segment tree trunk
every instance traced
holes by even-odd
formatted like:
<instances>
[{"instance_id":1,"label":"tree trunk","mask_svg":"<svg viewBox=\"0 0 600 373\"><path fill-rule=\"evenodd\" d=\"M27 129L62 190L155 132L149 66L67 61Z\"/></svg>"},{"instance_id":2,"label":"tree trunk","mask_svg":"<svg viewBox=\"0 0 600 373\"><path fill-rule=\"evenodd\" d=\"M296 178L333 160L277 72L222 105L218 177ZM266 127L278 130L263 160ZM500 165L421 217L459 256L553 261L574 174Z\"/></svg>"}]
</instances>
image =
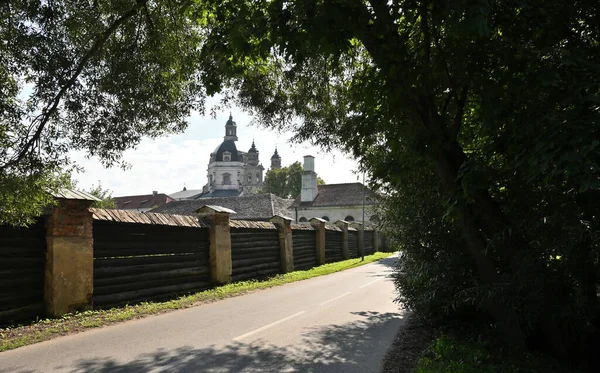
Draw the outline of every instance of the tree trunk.
<instances>
[{"instance_id":1,"label":"tree trunk","mask_svg":"<svg viewBox=\"0 0 600 373\"><path fill-rule=\"evenodd\" d=\"M469 251L475 261L477 271L483 283L487 285L491 286L497 283L497 271L494 263L489 257L485 255L487 245L485 239L482 237L481 230L471 206L460 202L458 208L460 213L459 226L461 230ZM526 345L525 336L514 313L505 304L495 299L490 299L487 303L487 308L497 324L500 334L507 343L519 350L526 350ZM457 180L460 164L455 163L451 157L442 148L435 162L436 171L447 191L454 191L458 186Z\"/></svg>"}]
</instances>

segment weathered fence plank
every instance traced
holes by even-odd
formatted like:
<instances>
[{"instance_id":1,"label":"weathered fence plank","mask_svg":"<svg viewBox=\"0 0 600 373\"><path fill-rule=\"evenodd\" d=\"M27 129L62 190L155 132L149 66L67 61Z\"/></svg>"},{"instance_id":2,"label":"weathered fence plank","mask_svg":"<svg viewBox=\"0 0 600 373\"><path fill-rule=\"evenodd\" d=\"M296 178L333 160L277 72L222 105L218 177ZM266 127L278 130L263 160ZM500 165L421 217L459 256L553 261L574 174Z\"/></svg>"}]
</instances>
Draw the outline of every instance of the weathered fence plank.
<instances>
[{"instance_id":1,"label":"weathered fence plank","mask_svg":"<svg viewBox=\"0 0 600 373\"><path fill-rule=\"evenodd\" d=\"M43 220L26 228L17 228L9 226L0 226L0 325L7 325L23 321L32 320L45 314L44 295L46 235Z\"/></svg>"},{"instance_id":2,"label":"weathered fence plank","mask_svg":"<svg viewBox=\"0 0 600 373\"><path fill-rule=\"evenodd\" d=\"M336 230L327 230L325 233L325 253L326 263L329 263L343 260L343 232Z\"/></svg>"},{"instance_id":3,"label":"weathered fence plank","mask_svg":"<svg viewBox=\"0 0 600 373\"><path fill-rule=\"evenodd\" d=\"M180 294L202 290L210 287L210 271L208 229L201 227L175 225L177 221L171 219L172 225L138 224L109 221L94 221L94 305L98 307L114 306L148 300L167 299ZM162 221L157 213L153 221Z\"/></svg>"},{"instance_id":4,"label":"weathered fence plank","mask_svg":"<svg viewBox=\"0 0 600 373\"><path fill-rule=\"evenodd\" d=\"M239 228L231 227L232 273L232 277L233 281L237 281L249 279L258 279L268 277L276 274L281 273L281 254L278 230L274 229L261 229ZM274 227L270 222L269 225Z\"/></svg>"},{"instance_id":5,"label":"weathered fence plank","mask_svg":"<svg viewBox=\"0 0 600 373\"><path fill-rule=\"evenodd\" d=\"M356 231L349 230L348 235L348 243L350 258L358 258L359 256L358 241L358 232Z\"/></svg>"},{"instance_id":6,"label":"weathered fence plank","mask_svg":"<svg viewBox=\"0 0 600 373\"><path fill-rule=\"evenodd\" d=\"M297 270L304 270L309 269L317 265L316 240L316 230L299 230L294 229L292 232L293 249L294 261L294 268Z\"/></svg>"}]
</instances>

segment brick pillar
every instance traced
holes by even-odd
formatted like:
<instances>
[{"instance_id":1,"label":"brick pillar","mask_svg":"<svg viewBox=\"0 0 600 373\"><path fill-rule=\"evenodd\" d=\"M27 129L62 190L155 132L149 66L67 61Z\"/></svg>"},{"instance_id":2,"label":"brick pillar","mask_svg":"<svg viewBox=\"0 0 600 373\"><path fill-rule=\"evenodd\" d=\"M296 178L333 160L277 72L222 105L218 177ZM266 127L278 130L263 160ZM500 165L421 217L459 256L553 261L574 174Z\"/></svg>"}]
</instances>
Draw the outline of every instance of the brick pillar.
<instances>
[{"instance_id":1,"label":"brick pillar","mask_svg":"<svg viewBox=\"0 0 600 373\"><path fill-rule=\"evenodd\" d=\"M344 260L349 259L350 259L349 251L348 238L348 225L349 223L343 220L339 220L335 222L336 226L342 229L342 256Z\"/></svg>"},{"instance_id":2,"label":"brick pillar","mask_svg":"<svg viewBox=\"0 0 600 373\"><path fill-rule=\"evenodd\" d=\"M46 236L47 246L45 272L45 292L44 296L47 315L54 317L79 310L84 310L92 308L93 282L93 219L89 207L93 201L80 199L58 199L57 205L52 208L50 213L46 220Z\"/></svg>"},{"instance_id":3,"label":"brick pillar","mask_svg":"<svg viewBox=\"0 0 600 373\"><path fill-rule=\"evenodd\" d=\"M292 238L292 232L291 225L292 219L288 217L280 216L276 215L269 220L277 227L279 235L281 259L282 273L286 273L294 271L293 243Z\"/></svg>"},{"instance_id":4,"label":"brick pillar","mask_svg":"<svg viewBox=\"0 0 600 373\"><path fill-rule=\"evenodd\" d=\"M325 226L326 220L316 217L309 220L310 224L315 228L316 232L316 251L317 265L325 264Z\"/></svg>"},{"instance_id":5,"label":"brick pillar","mask_svg":"<svg viewBox=\"0 0 600 373\"><path fill-rule=\"evenodd\" d=\"M231 283L232 279L231 239L230 232L230 214L236 213L232 210L217 206L204 206L195 211L199 214L199 218L205 218L210 222L209 235L211 280L215 285L219 285Z\"/></svg>"},{"instance_id":6,"label":"brick pillar","mask_svg":"<svg viewBox=\"0 0 600 373\"><path fill-rule=\"evenodd\" d=\"M362 223L358 222L354 222L350 224L350 226L356 229L358 234L357 233L358 239L358 246L359 256L364 256L364 232L363 228Z\"/></svg>"}]
</instances>

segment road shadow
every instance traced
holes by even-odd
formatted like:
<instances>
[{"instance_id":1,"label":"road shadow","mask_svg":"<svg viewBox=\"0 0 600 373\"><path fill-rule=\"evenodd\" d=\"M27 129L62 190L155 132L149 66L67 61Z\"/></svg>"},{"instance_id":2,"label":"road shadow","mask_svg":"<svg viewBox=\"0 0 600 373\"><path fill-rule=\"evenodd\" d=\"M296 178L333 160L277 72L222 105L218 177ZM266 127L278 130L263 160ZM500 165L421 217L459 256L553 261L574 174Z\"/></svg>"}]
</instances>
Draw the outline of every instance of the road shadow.
<instances>
[{"instance_id":1,"label":"road shadow","mask_svg":"<svg viewBox=\"0 0 600 373\"><path fill-rule=\"evenodd\" d=\"M70 372L77 373L190 372L223 373L243 372L247 373L260 372L337 372L341 373L362 372L379 372L382 359L398 330L405 321L400 313L361 312L353 314L360 319L349 323L309 328L303 333L303 343L298 347L290 346L284 347L271 345L259 340L248 344L235 342L223 347L218 346L196 349L189 346L184 346L171 350L159 349L151 353L140 355L134 361L122 362L109 358L98 358L78 361Z\"/></svg>"}]
</instances>

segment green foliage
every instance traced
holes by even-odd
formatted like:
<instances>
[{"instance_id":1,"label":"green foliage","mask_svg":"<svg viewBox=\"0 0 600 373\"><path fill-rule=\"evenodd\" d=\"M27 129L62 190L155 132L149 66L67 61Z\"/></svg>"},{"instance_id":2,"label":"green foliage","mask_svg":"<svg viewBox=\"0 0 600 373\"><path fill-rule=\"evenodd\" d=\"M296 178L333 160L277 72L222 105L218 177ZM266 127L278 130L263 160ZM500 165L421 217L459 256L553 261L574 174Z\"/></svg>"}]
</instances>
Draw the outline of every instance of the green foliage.
<instances>
[{"instance_id":1,"label":"green foliage","mask_svg":"<svg viewBox=\"0 0 600 373\"><path fill-rule=\"evenodd\" d=\"M10 174L6 175L0 174L0 224L8 224L18 226L26 226L35 222L35 218L41 215L46 207L51 206L55 201L51 194L62 187L70 185L70 175L66 174L62 174L56 175L49 172L42 172L40 173L21 175Z\"/></svg>"},{"instance_id":2,"label":"green foliage","mask_svg":"<svg viewBox=\"0 0 600 373\"><path fill-rule=\"evenodd\" d=\"M594 358L594 352L587 347L596 344L600 327L600 304L595 290L600 282L600 229L597 212L600 208L600 29L595 26L598 3L590 0L573 3L540 0L431 2L427 1L275 1L217 0L198 2L193 14L211 33L202 48L202 67L209 71L215 84L208 91L225 91L243 107L256 113L257 121L269 127L295 131L295 139L350 152L390 197L389 231L397 230L396 239L405 249L406 272L397 279L407 305L441 315L468 308L493 321L505 341L524 350L528 345L549 351L562 360Z\"/></svg>"},{"instance_id":3,"label":"green foliage","mask_svg":"<svg viewBox=\"0 0 600 373\"><path fill-rule=\"evenodd\" d=\"M53 1L33 1L18 0L0 3L0 120L0 220L17 224L29 222L49 200L45 190L67 185L54 175L72 167L68 151L80 150L99 158L107 166L120 162L122 152L138 144L143 136L152 137L183 131L186 126L185 118L193 108L203 112L204 91L199 84L197 47L202 38L199 30L193 27L186 15L192 2L187 0L152 1L148 0L90 1L61 0Z\"/></svg>"},{"instance_id":4,"label":"green foliage","mask_svg":"<svg viewBox=\"0 0 600 373\"><path fill-rule=\"evenodd\" d=\"M283 198L295 198L300 195L302 187L302 181L303 167L299 162L295 162L290 165L282 168L269 170L266 174L263 186L263 193L272 193ZM317 185L324 185L325 181L319 177L317 179Z\"/></svg>"},{"instance_id":5,"label":"green foliage","mask_svg":"<svg viewBox=\"0 0 600 373\"><path fill-rule=\"evenodd\" d=\"M522 356L516 356L508 354L493 348L486 343L479 340L461 340L442 333L431 345L420 359L412 373L486 373L543 372L553 373L561 371L554 361L529 354Z\"/></svg>"},{"instance_id":6,"label":"green foliage","mask_svg":"<svg viewBox=\"0 0 600 373\"><path fill-rule=\"evenodd\" d=\"M95 201L91 206L97 208L112 209L116 208L116 204L112 196L112 192L107 189L103 189L100 180L97 186L92 185L91 189L89 191L90 194L100 199L102 201Z\"/></svg>"}]
</instances>

